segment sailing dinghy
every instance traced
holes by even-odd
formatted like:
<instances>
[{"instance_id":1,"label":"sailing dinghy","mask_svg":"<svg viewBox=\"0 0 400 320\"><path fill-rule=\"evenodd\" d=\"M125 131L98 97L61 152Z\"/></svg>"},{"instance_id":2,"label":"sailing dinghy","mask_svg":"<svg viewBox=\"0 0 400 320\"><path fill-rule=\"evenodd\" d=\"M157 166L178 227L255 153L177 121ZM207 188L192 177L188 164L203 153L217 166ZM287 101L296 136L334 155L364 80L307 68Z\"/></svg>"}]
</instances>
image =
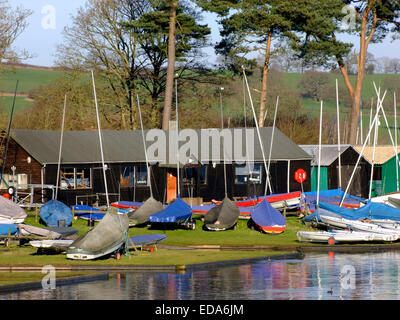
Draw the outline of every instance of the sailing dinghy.
<instances>
[{"instance_id":1,"label":"sailing dinghy","mask_svg":"<svg viewBox=\"0 0 400 320\"><path fill-rule=\"evenodd\" d=\"M48 249L46 250L60 251L64 251L75 241L73 240L64 240L60 239L62 240L33 240L29 242L30 245L41 250Z\"/></svg>"},{"instance_id":2,"label":"sailing dinghy","mask_svg":"<svg viewBox=\"0 0 400 320\"><path fill-rule=\"evenodd\" d=\"M25 219L27 216L26 212L18 205L12 201L2 196L0 196L0 223L6 224L23 223Z\"/></svg>"},{"instance_id":3,"label":"sailing dinghy","mask_svg":"<svg viewBox=\"0 0 400 320\"><path fill-rule=\"evenodd\" d=\"M240 211L236 204L232 201L226 196L220 204L212 208L204 217L204 229L211 231L222 231L234 228L236 224L238 219L239 219Z\"/></svg>"},{"instance_id":4,"label":"sailing dinghy","mask_svg":"<svg viewBox=\"0 0 400 320\"><path fill-rule=\"evenodd\" d=\"M192 217L192 211L190 206L186 203L178 196L178 198L164 209L156 213L150 215L148 220L152 227L169 227L182 226L188 229L195 230L195 223Z\"/></svg>"},{"instance_id":5,"label":"sailing dinghy","mask_svg":"<svg viewBox=\"0 0 400 320\"><path fill-rule=\"evenodd\" d=\"M136 210L129 213L128 214L129 219L131 225L142 225L150 221L149 220L150 215L154 214L163 210L164 210L162 203L156 200L152 197L150 197L144 202L142 206L141 206Z\"/></svg>"},{"instance_id":6,"label":"sailing dinghy","mask_svg":"<svg viewBox=\"0 0 400 320\"><path fill-rule=\"evenodd\" d=\"M255 206L251 212L251 221L255 224L257 228L266 233L271 234L279 234L284 232L286 228L286 220L278 210L274 209L268 201L264 200Z\"/></svg>"},{"instance_id":7,"label":"sailing dinghy","mask_svg":"<svg viewBox=\"0 0 400 320\"><path fill-rule=\"evenodd\" d=\"M298 241L303 242L311 242L328 243L333 244L337 242L349 243L360 242L383 241L393 241L397 240L397 237L393 235L380 234L368 232L353 231L337 230L332 231L301 231L297 232Z\"/></svg>"},{"instance_id":8,"label":"sailing dinghy","mask_svg":"<svg viewBox=\"0 0 400 320\"><path fill-rule=\"evenodd\" d=\"M61 221L65 221L65 226L68 226L72 224L73 214L72 216L72 211L68 206L61 202L55 199L52 199L45 203L40 209L40 217L43 222L48 226L58 226Z\"/></svg>"},{"instance_id":9,"label":"sailing dinghy","mask_svg":"<svg viewBox=\"0 0 400 320\"><path fill-rule=\"evenodd\" d=\"M101 221L91 230L84 235L75 240L67 249L67 258L78 260L91 260L105 256L106 256L120 249L125 243L129 226L129 219L126 214L122 214L109 210Z\"/></svg>"}]
</instances>

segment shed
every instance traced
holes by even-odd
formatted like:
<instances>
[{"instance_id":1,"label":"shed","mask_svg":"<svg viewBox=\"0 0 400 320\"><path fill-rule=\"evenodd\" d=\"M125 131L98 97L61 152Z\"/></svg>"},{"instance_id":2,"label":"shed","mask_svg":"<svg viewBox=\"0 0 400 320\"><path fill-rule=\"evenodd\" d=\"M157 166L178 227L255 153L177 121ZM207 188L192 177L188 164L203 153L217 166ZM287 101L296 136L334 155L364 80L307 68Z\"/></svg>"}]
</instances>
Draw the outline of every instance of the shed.
<instances>
[{"instance_id":1,"label":"shed","mask_svg":"<svg viewBox=\"0 0 400 320\"><path fill-rule=\"evenodd\" d=\"M340 152L338 150L338 145L332 144L334 145L322 145L321 148L320 179L320 190L324 190L341 188L344 190L347 186L359 156L359 154L355 148L348 144L340 145ZM366 185L368 181L368 174L367 174L369 166L367 162L364 158L361 158L349 189L349 193L355 196L362 197L366 197L368 193L368 189ZM313 157L311 164L311 179L312 181L311 188L312 192L317 190L318 176L319 145L300 145L301 148ZM339 179L339 155L340 153L341 170L341 182Z\"/></svg>"},{"instance_id":2,"label":"shed","mask_svg":"<svg viewBox=\"0 0 400 320\"><path fill-rule=\"evenodd\" d=\"M396 170L396 155L395 148L391 145L376 145L374 154L374 146L366 146L363 152L363 156L369 164L369 177L371 173L371 167L374 163L373 180L371 197L377 196L385 194L392 192L398 191L397 187ZM355 150L361 154L362 146L354 146ZM400 154L400 147L397 147L397 154ZM400 168L399 164L397 168ZM368 186L369 188L369 181Z\"/></svg>"},{"instance_id":3,"label":"shed","mask_svg":"<svg viewBox=\"0 0 400 320\"><path fill-rule=\"evenodd\" d=\"M224 159L226 163L228 194L231 198L257 195L263 195L266 178L264 167L264 159L268 162L272 128L259 128L264 151L263 155L256 130L239 128L224 130L226 135L233 138L229 144L222 139L219 147L213 139L201 139L195 144L196 148L188 149L184 148L188 141L184 137L188 132L197 137L207 136L213 133L221 133L221 129L180 130L179 141L180 149L186 149L179 157L182 169L181 180L182 196L198 197L205 201L216 199L221 200L224 196ZM167 191L170 187L176 194L176 153L173 149L177 140L175 131L145 130L146 146L151 164L151 179L147 176L146 161L141 131L102 130L104 160L107 166L107 184L111 201L122 200L144 201L150 194L150 182L153 188L154 197L167 203ZM60 188L58 198L62 202L72 204L84 202L90 204L90 199L98 199L99 195L103 196L105 191L102 170L98 130L93 131L64 131L61 155ZM5 168L5 172L10 182L12 174L25 179L25 184L56 185L61 132L57 131L12 129L10 145ZM295 170L303 168L309 176L311 157L280 131L275 129L274 143L271 151L270 174L274 193L283 193L300 190L300 185L293 179ZM164 148L163 152L150 152L156 146ZM309 180L303 185L306 191L310 189ZM164 136L165 141L157 141L156 135ZM218 150L217 155L210 152ZM229 149L233 157L229 158ZM10 171L13 166L15 172ZM47 198L52 196L46 193Z\"/></svg>"}]
</instances>

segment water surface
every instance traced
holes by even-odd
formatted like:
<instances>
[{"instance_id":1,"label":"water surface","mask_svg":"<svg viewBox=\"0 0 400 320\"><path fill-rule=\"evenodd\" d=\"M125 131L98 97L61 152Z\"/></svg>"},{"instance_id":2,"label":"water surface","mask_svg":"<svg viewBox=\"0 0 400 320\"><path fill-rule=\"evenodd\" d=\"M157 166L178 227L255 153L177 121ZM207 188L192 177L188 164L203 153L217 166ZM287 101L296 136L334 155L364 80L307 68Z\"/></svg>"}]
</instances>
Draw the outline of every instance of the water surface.
<instances>
[{"instance_id":1,"label":"water surface","mask_svg":"<svg viewBox=\"0 0 400 320\"><path fill-rule=\"evenodd\" d=\"M354 254L329 253L319 254L307 254L304 259L272 261L261 261L257 263L188 272L182 274L161 272L144 272L112 273L109 281L105 280L57 287L53 290L34 290L4 294L0 295L1 300L13 299L38 300L190 300L276 300L280 299L309 300L321 299L325 300L338 299L353 300L364 299L400 299L400 252L390 252Z\"/></svg>"}]
</instances>

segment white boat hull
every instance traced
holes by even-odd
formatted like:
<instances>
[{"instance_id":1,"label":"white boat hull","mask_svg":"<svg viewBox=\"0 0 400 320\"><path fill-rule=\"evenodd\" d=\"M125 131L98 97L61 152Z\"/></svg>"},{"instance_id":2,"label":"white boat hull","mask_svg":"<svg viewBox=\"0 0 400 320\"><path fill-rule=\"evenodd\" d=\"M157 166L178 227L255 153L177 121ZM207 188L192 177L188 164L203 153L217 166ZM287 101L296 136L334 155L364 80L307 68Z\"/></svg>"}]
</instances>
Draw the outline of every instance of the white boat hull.
<instances>
[{"instance_id":1,"label":"white boat hull","mask_svg":"<svg viewBox=\"0 0 400 320\"><path fill-rule=\"evenodd\" d=\"M298 240L302 242L319 242L328 243L329 240L332 239L339 242L354 242L373 241L373 234L365 232L341 231L334 232L320 231L298 231L297 236Z\"/></svg>"},{"instance_id":2,"label":"white boat hull","mask_svg":"<svg viewBox=\"0 0 400 320\"><path fill-rule=\"evenodd\" d=\"M99 258L103 256L105 256L112 253L117 250L122 246L123 242L118 242L118 243L110 247L104 251L97 253L90 253L79 249L73 250L76 249L72 247L68 247L69 251L66 256L67 258L75 260L91 260Z\"/></svg>"},{"instance_id":3,"label":"white boat hull","mask_svg":"<svg viewBox=\"0 0 400 320\"><path fill-rule=\"evenodd\" d=\"M75 240L34 240L36 241L31 241L29 242L32 246L37 248L54 249L65 249L69 247L73 242Z\"/></svg>"},{"instance_id":4,"label":"white boat hull","mask_svg":"<svg viewBox=\"0 0 400 320\"><path fill-rule=\"evenodd\" d=\"M317 242L328 243L331 238L336 242L360 242L383 241L387 241L391 242L397 240L399 236L387 234L382 234L369 232L351 231L342 231L339 230L330 232L324 231L298 231L297 236L298 240L302 242Z\"/></svg>"},{"instance_id":5,"label":"white boat hull","mask_svg":"<svg viewBox=\"0 0 400 320\"><path fill-rule=\"evenodd\" d=\"M372 223L357 221L347 219L343 218L339 218L321 215L320 217L321 221L329 226L337 227L345 229L350 229L356 231L360 231L369 232L388 235L397 236L397 240L400 236L400 230L396 230L382 227L382 226Z\"/></svg>"}]
</instances>

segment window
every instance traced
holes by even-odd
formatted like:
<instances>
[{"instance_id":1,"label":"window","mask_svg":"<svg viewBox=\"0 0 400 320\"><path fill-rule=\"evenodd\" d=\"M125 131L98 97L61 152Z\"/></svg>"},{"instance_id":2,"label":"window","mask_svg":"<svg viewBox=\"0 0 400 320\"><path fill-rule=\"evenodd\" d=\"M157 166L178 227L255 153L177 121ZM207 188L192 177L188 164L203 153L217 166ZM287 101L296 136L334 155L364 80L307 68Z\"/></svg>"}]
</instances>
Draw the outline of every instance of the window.
<instances>
[{"instance_id":1,"label":"window","mask_svg":"<svg viewBox=\"0 0 400 320\"><path fill-rule=\"evenodd\" d=\"M148 184L148 180L147 169L146 165L136 165L135 167L135 171L136 185L142 186L146 186Z\"/></svg>"},{"instance_id":2,"label":"window","mask_svg":"<svg viewBox=\"0 0 400 320\"><path fill-rule=\"evenodd\" d=\"M245 184L248 182L252 184L261 184L262 182L262 168L261 164L235 164L235 184Z\"/></svg>"},{"instance_id":3,"label":"window","mask_svg":"<svg viewBox=\"0 0 400 320\"><path fill-rule=\"evenodd\" d=\"M200 167L188 168L184 169L183 179L183 183L186 184L193 184L197 181L198 173L199 175L199 183L204 185L205 183L206 185L207 170L207 166L204 165Z\"/></svg>"},{"instance_id":4,"label":"window","mask_svg":"<svg viewBox=\"0 0 400 320\"><path fill-rule=\"evenodd\" d=\"M91 168L74 168L68 167L70 168L62 168L60 171L60 189L86 189L91 188Z\"/></svg>"},{"instance_id":5,"label":"window","mask_svg":"<svg viewBox=\"0 0 400 320\"><path fill-rule=\"evenodd\" d=\"M148 184L148 179L147 166L145 165L140 164L138 165L125 165L121 166L120 179L121 183L121 187L130 187L139 186L147 186Z\"/></svg>"},{"instance_id":6,"label":"window","mask_svg":"<svg viewBox=\"0 0 400 320\"><path fill-rule=\"evenodd\" d=\"M10 186L16 186L17 184L17 178L16 174L14 177L12 174L3 174L3 179L1 179L0 189L6 189L8 188L6 184L6 183Z\"/></svg>"},{"instance_id":7,"label":"window","mask_svg":"<svg viewBox=\"0 0 400 320\"><path fill-rule=\"evenodd\" d=\"M77 189L82 189L91 188L90 181L90 169L76 169L75 177L76 177L75 181L76 183L75 184Z\"/></svg>"},{"instance_id":8,"label":"window","mask_svg":"<svg viewBox=\"0 0 400 320\"><path fill-rule=\"evenodd\" d=\"M24 185L28 184L28 175L26 174L17 174L17 179L18 185Z\"/></svg>"},{"instance_id":9,"label":"window","mask_svg":"<svg viewBox=\"0 0 400 320\"><path fill-rule=\"evenodd\" d=\"M134 184L134 166L121 166L121 173L120 175L121 187L132 187Z\"/></svg>"}]
</instances>

